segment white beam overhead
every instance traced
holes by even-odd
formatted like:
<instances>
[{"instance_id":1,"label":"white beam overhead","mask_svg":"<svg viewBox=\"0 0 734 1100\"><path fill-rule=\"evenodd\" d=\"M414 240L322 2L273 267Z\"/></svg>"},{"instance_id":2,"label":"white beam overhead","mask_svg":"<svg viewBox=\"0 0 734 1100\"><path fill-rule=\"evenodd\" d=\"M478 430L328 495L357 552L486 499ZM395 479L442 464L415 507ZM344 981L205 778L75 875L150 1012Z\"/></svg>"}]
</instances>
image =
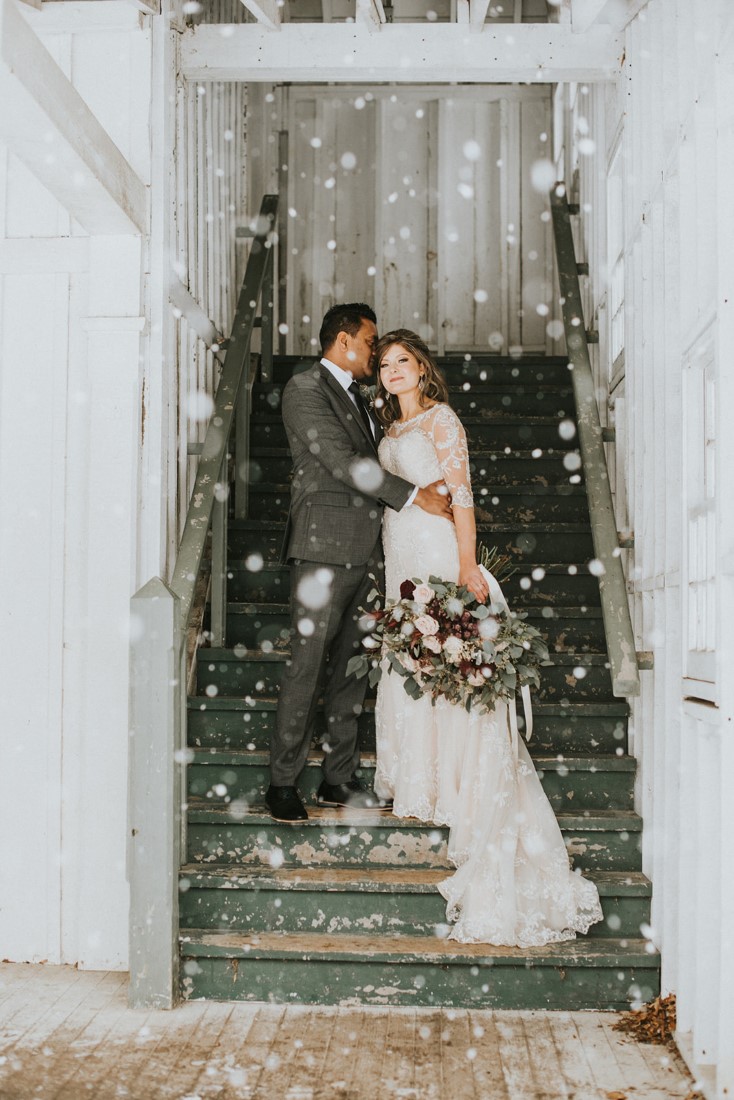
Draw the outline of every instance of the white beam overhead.
<instances>
[{"instance_id":1,"label":"white beam overhead","mask_svg":"<svg viewBox=\"0 0 734 1100\"><path fill-rule=\"evenodd\" d=\"M276 0L241 0L242 4L255 18L259 24L270 30L279 30L282 24L282 16L283 6Z\"/></svg>"},{"instance_id":2,"label":"white beam overhead","mask_svg":"<svg viewBox=\"0 0 734 1100\"><path fill-rule=\"evenodd\" d=\"M147 223L147 196L145 186L40 40L21 15L12 0L0 0L0 132L0 138L83 227L89 234L113 234L144 233Z\"/></svg>"},{"instance_id":3,"label":"white beam overhead","mask_svg":"<svg viewBox=\"0 0 734 1100\"><path fill-rule=\"evenodd\" d=\"M623 43L610 27L593 27L583 35L573 34L570 25L530 24L485 28L480 36L465 25L436 25L386 24L378 36L355 24L286 24L276 36L251 23L230 26L228 36L223 36L219 25L201 24L182 35L181 58L183 76L191 80L262 82L319 82L452 83L463 82L492 83L520 82L549 83L565 81L598 82L608 80L619 72Z\"/></svg>"}]
</instances>

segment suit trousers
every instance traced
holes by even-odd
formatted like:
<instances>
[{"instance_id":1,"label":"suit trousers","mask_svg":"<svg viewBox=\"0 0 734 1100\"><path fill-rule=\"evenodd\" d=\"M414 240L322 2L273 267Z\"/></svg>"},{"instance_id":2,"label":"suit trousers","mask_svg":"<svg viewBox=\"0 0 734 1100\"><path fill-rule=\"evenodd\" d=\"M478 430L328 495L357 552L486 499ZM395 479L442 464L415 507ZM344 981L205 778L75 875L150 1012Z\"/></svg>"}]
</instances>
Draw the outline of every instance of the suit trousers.
<instances>
[{"instance_id":1,"label":"suit trousers","mask_svg":"<svg viewBox=\"0 0 734 1100\"><path fill-rule=\"evenodd\" d=\"M364 633L359 624L360 608L366 607L368 594L374 583L369 574L377 578L377 588L383 589L383 562L379 542L369 562L359 566L327 565L304 561L291 562L291 657L282 678L275 726L271 738L270 766L272 785L293 786L305 764L312 740L315 714L322 686L326 721L323 767L325 781L335 785L352 779L359 762L358 717L362 710L368 679L345 674L348 660L360 651Z\"/></svg>"}]
</instances>

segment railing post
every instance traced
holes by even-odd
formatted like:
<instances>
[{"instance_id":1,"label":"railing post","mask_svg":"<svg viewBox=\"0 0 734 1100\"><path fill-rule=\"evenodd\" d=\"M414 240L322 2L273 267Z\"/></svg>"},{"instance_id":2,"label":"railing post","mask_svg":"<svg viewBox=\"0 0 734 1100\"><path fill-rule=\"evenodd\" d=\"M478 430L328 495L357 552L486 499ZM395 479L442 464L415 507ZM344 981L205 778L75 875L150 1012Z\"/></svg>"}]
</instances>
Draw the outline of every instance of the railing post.
<instances>
[{"instance_id":1,"label":"railing post","mask_svg":"<svg viewBox=\"0 0 734 1100\"><path fill-rule=\"evenodd\" d=\"M269 241L268 256L264 276L262 292L261 317L261 355L262 359L261 380L266 383L272 382L273 378L274 322L274 262L275 250Z\"/></svg>"},{"instance_id":2,"label":"railing post","mask_svg":"<svg viewBox=\"0 0 734 1100\"><path fill-rule=\"evenodd\" d=\"M280 355L286 355L287 341L286 332L280 330L280 323L284 322L287 316L287 277L288 255L288 203L289 139L288 131L279 131L278 138L279 161L278 168L278 191L279 195L278 218L277 272L278 278L278 308L277 315L279 324L278 351Z\"/></svg>"},{"instance_id":3,"label":"railing post","mask_svg":"<svg viewBox=\"0 0 734 1100\"><path fill-rule=\"evenodd\" d=\"M129 1005L138 1008L171 1008L179 998L178 957L178 869L181 864L183 763L181 740L182 691L185 700L185 685L181 678L181 628L178 597L158 578L153 578L131 598L130 750L127 858L130 887L129 964L130 968Z\"/></svg>"},{"instance_id":4,"label":"railing post","mask_svg":"<svg viewBox=\"0 0 734 1100\"><path fill-rule=\"evenodd\" d=\"M247 518L248 512L250 432L250 425L252 390L249 380L251 372L246 369L246 375L241 384L237 402L235 431L236 431L235 466L234 480L235 484L234 515L237 520Z\"/></svg>"},{"instance_id":5,"label":"railing post","mask_svg":"<svg viewBox=\"0 0 734 1100\"><path fill-rule=\"evenodd\" d=\"M212 523L211 601L211 644L215 647L223 647L225 643L227 596L227 529L229 486L228 477L228 457L225 453L218 482L215 491L215 500Z\"/></svg>"}]
</instances>

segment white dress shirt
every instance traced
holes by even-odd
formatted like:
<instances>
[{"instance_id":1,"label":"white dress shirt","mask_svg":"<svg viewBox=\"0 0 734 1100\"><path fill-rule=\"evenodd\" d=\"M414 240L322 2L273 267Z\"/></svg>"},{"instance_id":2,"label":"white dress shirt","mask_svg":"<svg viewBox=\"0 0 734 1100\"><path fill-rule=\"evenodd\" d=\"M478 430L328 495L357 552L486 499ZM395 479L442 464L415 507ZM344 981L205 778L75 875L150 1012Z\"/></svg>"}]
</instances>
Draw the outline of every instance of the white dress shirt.
<instances>
[{"instance_id":1,"label":"white dress shirt","mask_svg":"<svg viewBox=\"0 0 734 1100\"><path fill-rule=\"evenodd\" d=\"M349 387L354 381L353 375L324 357L321 360L321 364L326 368L348 395L357 410L358 407L354 394L349 391ZM402 507L407 507L412 505L420 487L416 486L411 494ZM376 436L376 428L372 417L370 415L370 425L374 439Z\"/></svg>"}]
</instances>

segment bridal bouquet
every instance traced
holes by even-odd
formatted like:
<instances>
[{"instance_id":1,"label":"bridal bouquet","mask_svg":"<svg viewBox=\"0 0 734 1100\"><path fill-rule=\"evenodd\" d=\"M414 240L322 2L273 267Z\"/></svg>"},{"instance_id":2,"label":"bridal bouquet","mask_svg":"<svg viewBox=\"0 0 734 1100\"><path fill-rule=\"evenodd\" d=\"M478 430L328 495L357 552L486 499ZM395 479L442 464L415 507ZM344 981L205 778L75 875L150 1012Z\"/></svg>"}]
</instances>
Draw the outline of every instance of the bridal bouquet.
<instances>
[{"instance_id":1,"label":"bridal bouquet","mask_svg":"<svg viewBox=\"0 0 734 1100\"><path fill-rule=\"evenodd\" d=\"M510 701L523 686L539 686L538 666L548 659L548 651L538 631L526 623L524 615L511 613L503 606L479 603L468 588L430 576L427 583L418 579L406 580L400 586L400 597L363 614L365 652L349 660L346 674L368 675L371 687L378 683L384 668L403 677L405 690L414 699L429 695L433 703L440 696L469 710L491 711L498 700ZM370 599L380 594L373 590Z\"/></svg>"}]
</instances>

